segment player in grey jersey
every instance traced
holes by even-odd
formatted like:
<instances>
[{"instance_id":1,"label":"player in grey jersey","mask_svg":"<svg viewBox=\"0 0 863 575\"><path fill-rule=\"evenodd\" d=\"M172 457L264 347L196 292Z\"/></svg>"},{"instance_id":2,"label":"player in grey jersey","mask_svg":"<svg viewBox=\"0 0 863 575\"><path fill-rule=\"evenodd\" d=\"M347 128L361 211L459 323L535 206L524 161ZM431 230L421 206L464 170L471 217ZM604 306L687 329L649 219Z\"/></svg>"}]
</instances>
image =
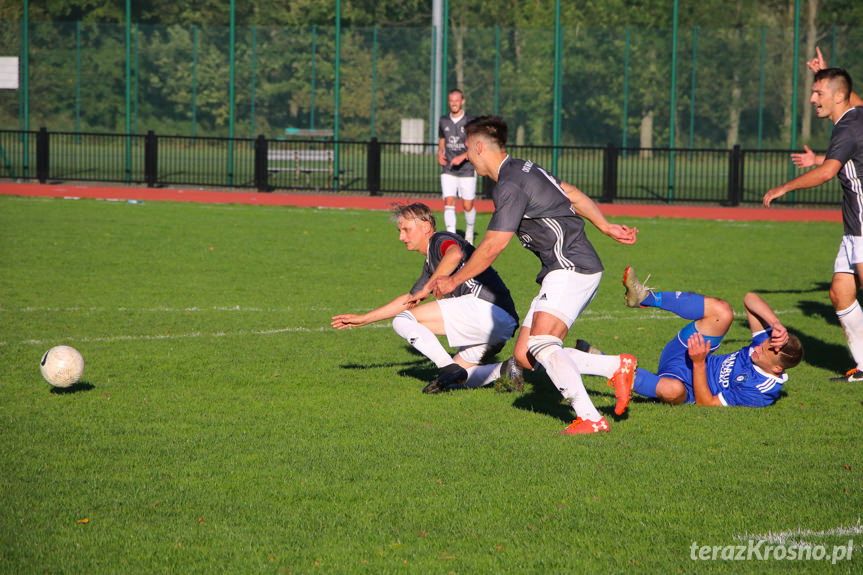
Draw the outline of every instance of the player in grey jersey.
<instances>
[{"instance_id":1,"label":"player in grey jersey","mask_svg":"<svg viewBox=\"0 0 863 575\"><path fill-rule=\"evenodd\" d=\"M470 244L474 244L474 231L476 216L474 204L476 188L476 171L467 159L464 128L474 117L467 114L464 110L465 99L461 90L453 88L447 96L450 113L440 117L438 129L439 138L438 155L438 162L441 167L441 185L444 202L444 223L447 231L455 233L457 221L456 212L456 197L462 198L466 225L464 237Z\"/></svg>"},{"instance_id":2,"label":"player in grey jersey","mask_svg":"<svg viewBox=\"0 0 863 575\"><path fill-rule=\"evenodd\" d=\"M425 204L416 203L394 209L393 218L397 221L400 239L409 251L417 251L426 257L422 273L409 292L376 309L364 314L343 314L332 317L332 326L338 329L361 326L393 317L393 329L416 349L436 364L440 371L438 377L424 388L423 393L434 393L454 389L483 387L499 379L508 386L520 389L523 382L517 362L512 358L503 363L487 364L488 360L503 348L518 327L518 316L508 289L495 271L490 267L483 273L455 287L449 297L419 305L416 296L435 278L449 275L467 261L474 248L458 235L447 232L435 232L435 217ZM451 356L437 339L437 335L446 335L450 346L460 348L455 357Z\"/></svg>"},{"instance_id":3,"label":"player in grey jersey","mask_svg":"<svg viewBox=\"0 0 863 575\"><path fill-rule=\"evenodd\" d=\"M863 382L863 312L857 299L857 290L863 276L863 107L854 107L862 101L853 93L851 76L844 70L839 68L825 68L819 49L818 57L808 63L810 69L816 72L810 99L819 118L829 118L834 124L827 153L819 157L806 147L806 153L791 155L797 166L814 168L779 186L771 189L763 196L764 207L770 207L772 201L793 190L816 187L837 176L843 190L843 222L844 232L834 264L834 271L829 292L830 298L845 333L849 348L856 365L843 376L833 379L851 382Z\"/></svg>"},{"instance_id":4,"label":"player in grey jersey","mask_svg":"<svg viewBox=\"0 0 863 575\"><path fill-rule=\"evenodd\" d=\"M537 281L541 284L540 293L532 302L515 346L515 356L524 367L540 363L558 389L570 402L578 418L563 432L567 434L595 433L609 430L608 422L599 413L589 398L576 365L569 354L584 352L563 348L563 341L572 325L595 295L603 269L598 256L584 233L584 217L605 234L623 244L635 244L637 229L609 223L592 200L573 186L561 182L532 162L510 158L506 151L507 125L501 118L485 116L477 119L466 127L468 156L479 174L497 181L493 194L495 210L484 238L468 262L452 276L436 278L433 288L435 295L450 293L458 285L479 274L489 266L506 247L513 235L518 234L522 245L537 255L542 265ZM621 356L620 366L610 381L614 382L617 399L616 413L622 413L628 403L636 365L633 356Z\"/></svg>"}]
</instances>

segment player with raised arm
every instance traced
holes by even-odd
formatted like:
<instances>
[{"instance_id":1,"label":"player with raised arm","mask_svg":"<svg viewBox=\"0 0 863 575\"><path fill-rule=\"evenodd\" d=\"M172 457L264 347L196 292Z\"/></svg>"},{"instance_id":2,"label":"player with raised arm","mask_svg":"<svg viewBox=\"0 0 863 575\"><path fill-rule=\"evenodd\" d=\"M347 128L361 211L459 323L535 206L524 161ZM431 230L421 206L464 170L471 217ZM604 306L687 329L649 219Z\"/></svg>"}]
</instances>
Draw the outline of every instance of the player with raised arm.
<instances>
[{"instance_id":1,"label":"player with raised arm","mask_svg":"<svg viewBox=\"0 0 863 575\"><path fill-rule=\"evenodd\" d=\"M788 378L786 371L800 363L803 353L802 344L796 336L789 334L769 305L755 292L745 294L744 304L752 338L751 344L727 355L709 355L717 350L733 321L733 310L727 301L691 292L659 292L645 286L638 280L633 269L629 266L624 272L625 302L630 308L649 307L667 310L690 322L662 349L656 375L638 366L632 390L637 394L675 405L686 402L700 405L764 407L775 402ZM581 354L573 357L582 373L609 377L617 362L614 356Z\"/></svg>"},{"instance_id":2,"label":"player with raised arm","mask_svg":"<svg viewBox=\"0 0 863 575\"><path fill-rule=\"evenodd\" d=\"M851 382L863 381L863 312L857 299L857 290L863 276L863 107L854 107L851 102L852 80L845 70L838 68L823 68L816 71L810 101L815 106L817 117L830 119L834 125L827 152L824 156L816 156L810 149L793 159L800 167L817 166L803 174L767 192L763 199L764 206L769 208L773 201L791 191L818 186L837 176L843 190L843 224L844 232L834 264L834 271L829 293L831 301L844 331L849 348L856 365L843 376L833 379ZM818 67L824 63L819 50L817 59L810 62L810 67Z\"/></svg>"},{"instance_id":3,"label":"player with raised arm","mask_svg":"<svg viewBox=\"0 0 863 575\"><path fill-rule=\"evenodd\" d=\"M476 173L466 154L464 127L474 118L464 111L465 98L461 90L453 88L448 95L448 106L451 113L441 116L439 123L438 163L441 167L441 184L444 203L444 222L447 231L455 233L457 224L456 207L456 197L462 198L466 225L464 238L473 245L476 214L474 204L476 189Z\"/></svg>"},{"instance_id":4,"label":"player with raised arm","mask_svg":"<svg viewBox=\"0 0 863 575\"><path fill-rule=\"evenodd\" d=\"M451 232L436 232L434 216L426 204L415 203L395 208L392 218L397 222L400 239L409 251L417 251L426 258L422 273L409 292L376 309L364 314L343 314L332 317L332 326L341 330L393 318L392 328L412 346L432 361L439 369L439 376L423 389L423 393L436 393L456 389L479 388L500 379L503 384L520 390L523 385L521 369L512 357L504 363L487 364L488 360L501 350L518 328L518 316L510 293L494 269L490 268L476 278L459 283L448 297L418 305L414 295L422 291L429 282L439 277L447 277L466 262L475 249L462 238ZM455 357L451 356L438 340L437 335L446 335L450 346L460 348Z\"/></svg>"},{"instance_id":5,"label":"player with raised arm","mask_svg":"<svg viewBox=\"0 0 863 575\"><path fill-rule=\"evenodd\" d=\"M437 278L432 286L436 295L450 293L459 285L485 271L517 234L522 244L540 258L541 269L536 281L542 286L531 305L515 345L515 357L523 367L541 364L556 387L572 406L577 417L562 433L583 434L609 431L609 425L590 400L578 370L563 342L573 324L595 295L603 268L598 256L585 233L584 217L606 235L624 244L635 244L637 229L608 222L593 201L575 187L562 182L532 162L512 158L506 153L507 125L501 118L486 116L475 120L466 127L468 157L480 175L489 177L496 182L493 195L495 209L484 238L466 264L451 276ZM629 401L635 357L625 356L619 366L620 375L613 377L617 399L616 412L622 413Z\"/></svg>"}]
</instances>

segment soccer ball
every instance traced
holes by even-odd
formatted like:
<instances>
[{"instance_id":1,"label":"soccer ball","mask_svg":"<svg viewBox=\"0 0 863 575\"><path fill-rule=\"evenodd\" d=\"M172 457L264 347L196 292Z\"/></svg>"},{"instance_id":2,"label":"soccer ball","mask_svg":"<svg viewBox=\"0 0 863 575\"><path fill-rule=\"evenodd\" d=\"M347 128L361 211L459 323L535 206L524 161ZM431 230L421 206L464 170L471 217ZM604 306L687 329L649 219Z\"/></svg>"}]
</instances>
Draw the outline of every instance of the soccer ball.
<instances>
[{"instance_id":1,"label":"soccer ball","mask_svg":"<svg viewBox=\"0 0 863 575\"><path fill-rule=\"evenodd\" d=\"M72 346L54 346L44 354L40 363L41 372L46 381L53 386L63 388L70 387L79 381L84 371L84 361L82 355Z\"/></svg>"}]
</instances>

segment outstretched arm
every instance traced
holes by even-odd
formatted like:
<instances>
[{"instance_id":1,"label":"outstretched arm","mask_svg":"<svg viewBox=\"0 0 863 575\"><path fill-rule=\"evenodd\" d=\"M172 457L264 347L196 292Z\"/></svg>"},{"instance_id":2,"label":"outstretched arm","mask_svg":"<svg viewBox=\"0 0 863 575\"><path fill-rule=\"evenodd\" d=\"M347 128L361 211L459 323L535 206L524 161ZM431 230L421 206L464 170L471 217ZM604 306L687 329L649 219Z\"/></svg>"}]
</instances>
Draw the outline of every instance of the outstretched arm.
<instances>
[{"instance_id":1,"label":"outstretched arm","mask_svg":"<svg viewBox=\"0 0 863 575\"><path fill-rule=\"evenodd\" d=\"M821 165L777 187L771 189L763 196L763 205L769 208L772 201L780 197L793 190L816 187L828 181L837 175L842 166L838 160L832 159L825 160Z\"/></svg>"},{"instance_id":2,"label":"outstretched arm","mask_svg":"<svg viewBox=\"0 0 863 575\"><path fill-rule=\"evenodd\" d=\"M696 331L689 339L687 344L688 348L688 354L693 363L692 382L696 405L721 406L722 404L718 396L714 395L710 390L707 382L706 367L706 359L710 351L710 344L706 342L701 334Z\"/></svg>"},{"instance_id":3,"label":"outstretched arm","mask_svg":"<svg viewBox=\"0 0 863 575\"><path fill-rule=\"evenodd\" d=\"M788 335L787 331L774 312L764 299L754 292L749 292L744 297L744 305L746 310L747 318L752 333L757 333L768 328L772 328L770 347L777 351L788 342Z\"/></svg>"},{"instance_id":4,"label":"outstretched arm","mask_svg":"<svg viewBox=\"0 0 863 575\"><path fill-rule=\"evenodd\" d=\"M628 226L609 223L599 209L596 203L589 197L574 186L563 181L561 185L568 197L576 213L589 221L604 234L621 243L630 245L636 243L638 228L629 228Z\"/></svg>"},{"instance_id":5,"label":"outstretched arm","mask_svg":"<svg viewBox=\"0 0 863 575\"><path fill-rule=\"evenodd\" d=\"M428 284L437 298L452 292L459 285L477 276L490 266L498 256L507 246L514 233L491 230L487 230L482 241L470 258L455 274L445 277L439 277Z\"/></svg>"},{"instance_id":6,"label":"outstretched arm","mask_svg":"<svg viewBox=\"0 0 863 575\"><path fill-rule=\"evenodd\" d=\"M386 319L393 318L399 313L411 307L409 303L411 297L409 293L400 296L388 303L380 307L365 314L344 314L333 316L331 324L334 328L341 330L346 328L363 326L372 323Z\"/></svg>"}]
</instances>

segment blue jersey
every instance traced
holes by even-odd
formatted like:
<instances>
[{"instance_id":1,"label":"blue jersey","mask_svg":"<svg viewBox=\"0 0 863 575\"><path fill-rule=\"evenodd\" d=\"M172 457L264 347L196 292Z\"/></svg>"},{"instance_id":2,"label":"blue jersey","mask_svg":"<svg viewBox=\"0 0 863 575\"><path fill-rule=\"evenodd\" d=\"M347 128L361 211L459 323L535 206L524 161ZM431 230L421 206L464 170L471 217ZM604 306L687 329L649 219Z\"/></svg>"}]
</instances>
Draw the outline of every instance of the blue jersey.
<instances>
[{"instance_id":1,"label":"blue jersey","mask_svg":"<svg viewBox=\"0 0 863 575\"><path fill-rule=\"evenodd\" d=\"M723 405L763 407L773 404L779 397L782 387L788 378L787 374L776 375L764 371L752 363L751 356L752 348L761 345L770 335L771 329L754 334L750 345L728 355L708 356L706 360L707 381L711 392L718 397Z\"/></svg>"}]
</instances>

